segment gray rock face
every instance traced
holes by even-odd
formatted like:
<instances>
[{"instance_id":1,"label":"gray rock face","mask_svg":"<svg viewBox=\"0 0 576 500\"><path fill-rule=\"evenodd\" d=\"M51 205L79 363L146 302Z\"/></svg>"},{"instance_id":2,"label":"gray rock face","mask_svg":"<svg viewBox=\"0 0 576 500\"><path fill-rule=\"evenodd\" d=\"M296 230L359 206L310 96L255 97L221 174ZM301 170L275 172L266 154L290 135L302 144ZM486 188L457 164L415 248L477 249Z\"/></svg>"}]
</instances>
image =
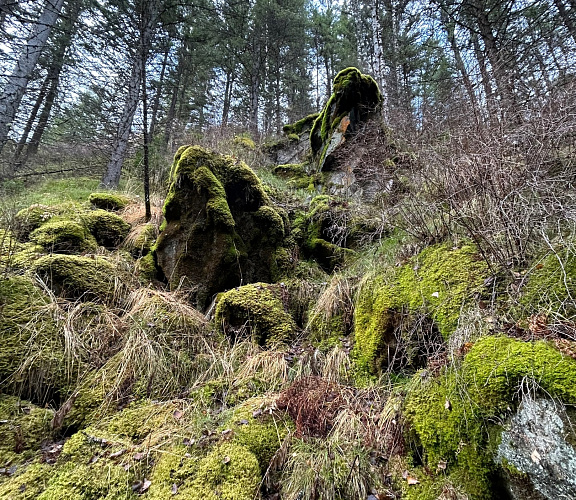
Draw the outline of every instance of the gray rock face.
<instances>
[{"instance_id":1,"label":"gray rock face","mask_svg":"<svg viewBox=\"0 0 576 500\"><path fill-rule=\"evenodd\" d=\"M524 500L542 498L553 500L576 500L576 450L569 440L575 436L563 404L544 399L526 399L510 422L508 430L504 430L497 455L497 461L511 465L524 475L531 484L522 486L511 482L509 489L514 500Z\"/></svg>"}]
</instances>

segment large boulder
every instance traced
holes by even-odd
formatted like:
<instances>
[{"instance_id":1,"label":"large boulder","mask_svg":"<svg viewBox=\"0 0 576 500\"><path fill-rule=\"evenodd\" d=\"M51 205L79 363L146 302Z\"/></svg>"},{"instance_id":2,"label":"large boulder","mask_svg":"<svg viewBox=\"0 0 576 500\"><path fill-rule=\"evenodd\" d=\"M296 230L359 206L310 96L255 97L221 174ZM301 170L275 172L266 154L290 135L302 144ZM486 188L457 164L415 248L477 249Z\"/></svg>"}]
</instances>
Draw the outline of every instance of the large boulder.
<instances>
[{"instance_id":1,"label":"large boulder","mask_svg":"<svg viewBox=\"0 0 576 500\"><path fill-rule=\"evenodd\" d=\"M177 151L171 173L171 185L164 207L165 223L158 238L155 250L156 262L172 288L183 287L190 291L192 300L201 308L205 308L213 295L242 284L261 281L268 282L273 278L273 271L276 267L275 254L285 235L285 222L279 211L272 206L257 176L246 164L231 157L217 154L197 146L184 146Z\"/></svg>"},{"instance_id":2,"label":"large boulder","mask_svg":"<svg viewBox=\"0 0 576 500\"><path fill-rule=\"evenodd\" d=\"M351 67L343 70L338 73L334 80L333 88L334 92L315 121L310 134L312 152L314 156L318 171L330 170L334 159L333 154L338 147L357 132L362 124L377 114L381 110L382 97L375 79L361 73L358 69Z\"/></svg>"}]
</instances>

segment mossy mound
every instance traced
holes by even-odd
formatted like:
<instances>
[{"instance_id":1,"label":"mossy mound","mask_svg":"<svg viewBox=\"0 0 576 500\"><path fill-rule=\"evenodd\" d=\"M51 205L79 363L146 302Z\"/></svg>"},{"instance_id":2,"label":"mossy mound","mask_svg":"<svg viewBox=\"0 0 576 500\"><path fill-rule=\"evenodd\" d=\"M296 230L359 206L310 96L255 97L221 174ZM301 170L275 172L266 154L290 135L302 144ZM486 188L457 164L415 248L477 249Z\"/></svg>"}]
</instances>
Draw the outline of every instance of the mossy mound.
<instances>
[{"instance_id":1,"label":"mossy mound","mask_svg":"<svg viewBox=\"0 0 576 500\"><path fill-rule=\"evenodd\" d=\"M243 282L270 281L275 251L284 238L285 229L283 220L277 210L273 208L258 178L251 169L234 158L217 154L196 146L183 146L176 154L171 173L171 185L164 207L166 222L156 244L155 253L158 265L172 287L183 286L190 289L198 307L205 308L210 299L217 293L237 286Z\"/></svg>"},{"instance_id":2,"label":"mossy mound","mask_svg":"<svg viewBox=\"0 0 576 500\"><path fill-rule=\"evenodd\" d=\"M381 106L382 98L377 84L374 79L367 75L362 74L358 69L351 67L341 71L336 75L333 85L334 92L315 121L310 133L310 140L313 154L319 171L330 168L330 156L335 150L340 145L358 129L359 125L377 113Z\"/></svg>"},{"instance_id":3,"label":"mossy mound","mask_svg":"<svg viewBox=\"0 0 576 500\"><path fill-rule=\"evenodd\" d=\"M527 282L523 288L520 302L528 314L558 314L562 317L567 318L576 315L576 305L573 300L576 295L576 256L572 247L558 248L539 260L533 267L529 273Z\"/></svg>"},{"instance_id":4,"label":"mossy mound","mask_svg":"<svg viewBox=\"0 0 576 500\"><path fill-rule=\"evenodd\" d=\"M263 283L256 283L237 288L224 293L218 303L215 315L215 323L222 329L225 334L234 339L244 336L251 336L259 345L263 346L285 341L291 338L296 330L296 326L290 315L285 311L282 300L282 295L285 291L281 285L271 285Z\"/></svg>"},{"instance_id":5,"label":"mossy mound","mask_svg":"<svg viewBox=\"0 0 576 500\"><path fill-rule=\"evenodd\" d=\"M44 205L37 204L21 210L15 215L16 231L19 238L26 239L30 233L59 213L56 208Z\"/></svg>"},{"instance_id":6,"label":"mossy mound","mask_svg":"<svg viewBox=\"0 0 576 500\"><path fill-rule=\"evenodd\" d=\"M32 397L37 401L42 401L67 385L70 365L66 363L64 353L64 340L60 333L55 312L48 298L34 283L30 278L23 276L9 276L0 280L0 383L5 391Z\"/></svg>"},{"instance_id":7,"label":"mossy mound","mask_svg":"<svg viewBox=\"0 0 576 500\"><path fill-rule=\"evenodd\" d=\"M462 307L469 301L474 300L474 294L481 292L485 281L489 275L488 267L478 256L476 248L469 243L455 248L449 242L427 248L405 265L389 271L387 275L368 276L363 285L356 304L354 320L355 324L355 354L360 366L375 372L387 367L395 352L402 332L397 332L403 312L425 311L431 318L435 326L444 339L448 339L456 328ZM403 339L408 346L411 339Z\"/></svg>"},{"instance_id":8,"label":"mossy mound","mask_svg":"<svg viewBox=\"0 0 576 500\"><path fill-rule=\"evenodd\" d=\"M261 411L261 407L265 402L260 398L254 398L246 401L234 409L224 428L232 430L232 439L234 443L239 444L247 448L257 459L262 473L266 472L274 455L280 448L289 431L293 428L293 424L287 416L276 415Z\"/></svg>"},{"instance_id":9,"label":"mossy mound","mask_svg":"<svg viewBox=\"0 0 576 500\"><path fill-rule=\"evenodd\" d=\"M42 257L33 263L33 272L37 273L53 291L57 295L72 299L94 300L107 302L114 299L115 294L125 286L115 265L105 258L97 256L87 257L54 254Z\"/></svg>"},{"instance_id":10,"label":"mossy mound","mask_svg":"<svg viewBox=\"0 0 576 500\"><path fill-rule=\"evenodd\" d=\"M53 411L46 409L40 408L27 401L11 396L0 394L0 466L22 462L29 458L39 450L41 443L50 437L50 422L53 417Z\"/></svg>"},{"instance_id":11,"label":"mossy mound","mask_svg":"<svg viewBox=\"0 0 576 500\"><path fill-rule=\"evenodd\" d=\"M496 467L493 460L502 427L496 422L504 422L521 397L521 388L539 391L570 405L576 403L576 360L565 357L550 344L542 341L527 343L501 336L483 338L474 345L458 369L448 369L435 378L429 378L420 373L416 374L408 392L405 405L405 416L410 424L418 443L424 451L424 465L428 470L437 471L436 480L429 487L432 493L440 494L445 475L462 488L471 500L490 498L494 488L493 481ZM419 486L413 486L414 494L408 498L433 498L433 496L418 496Z\"/></svg>"},{"instance_id":12,"label":"mossy mound","mask_svg":"<svg viewBox=\"0 0 576 500\"><path fill-rule=\"evenodd\" d=\"M98 244L110 249L117 247L126 237L130 230L131 226L120 217L115 214L102 209L98 209L85 214L82 218L86 226L95 239Z\"/></svg>"},{"instance_id":13,"label":"mossy mound","mask_svg":"<svg viewBox=\"0 0 576 500\"><path fill-rule=\"evenodd\" d=\"M122 209L129 205L132 201L129 197L121 194L110 192L99 192L90 194L89 198L89 202L96 208L111 211L117 211Z\"/></svg>"},{"instance_id":14,"label":"mossy mound","mask_svg":"<svg viewBox=\"0 0 576 500\"><path fill-rule=\"evenodd\" d=\"M331 272L336 267L344 263L347 257L354 255L354 251L348 248L348 228L349 208L347 203L326 195L319 195L312 199L308 212L299 214L294 221L292 234L302 251L303 257L315 259L325 271Z\"/></svg>"},{"instance_id":15,"label":"mossy mound","mask_svg":"<svg viewBox=\"0 0 576 500\"><path fill-rule=\"evenodd\" d=\"M97 243L86 227L79 223L71 220L55 217L43 224L30 234L30 240L51 252L74 253L93 251L97 248Z\"/></svg>"}]
</instances>

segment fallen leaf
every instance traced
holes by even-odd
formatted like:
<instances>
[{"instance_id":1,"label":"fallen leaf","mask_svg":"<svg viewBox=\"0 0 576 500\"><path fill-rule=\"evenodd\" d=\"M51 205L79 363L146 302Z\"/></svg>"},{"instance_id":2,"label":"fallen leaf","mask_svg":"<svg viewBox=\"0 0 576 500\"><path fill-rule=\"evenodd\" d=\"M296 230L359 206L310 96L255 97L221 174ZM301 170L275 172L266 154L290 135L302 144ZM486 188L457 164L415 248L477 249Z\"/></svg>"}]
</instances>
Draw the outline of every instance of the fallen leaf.
<instances>
[{"instance_id":1,"label":"fallen leaf","mask_svg":"<svg viewBox=\"0 0 576 500\"><path fill-rule=\"evenodd\" d=\"M140 489L141 488L143 484L142 481L135 481L137 482L133 483L131 487L132 491L136 491Z\"/></svg>"},{"instance_id":2,"label":"fallen leaf","mask_svg":"<svg viewBox=\"0 0 576 500\"><path fill-rule=\"evenodd\" d=\"M144 453L140 452L134 454L133 458L138 461L142 460L144 457Z\"/></svg>"},{"instance_id":3,"label":"fallen leaf","mask_svg":"<svg viewBox=\"0 0 576 500\"><path fill-rule=\"evenodd\" d=\"M403 479L407 479L409 475L409 474L408 470L404 470L402 474Z\"/></svg>"},{"instance_id":4,"label":"fallen leaf","mask_svg":"<svg viewBox=\"0 0 576 500\"><path fill-rule=\"evenodd\" d=\"M110 458L116 458L120 456L126 452L126 449L122 449L120 450L115 452L111 454L110 453Z\"/></svg>"},{"instance_id":5,"label":"fallen leaf","mask_svg":"<svg viewBox=\"0 0 576 500\"><path fill-rule=\"evenodd\" d=\"M92 464L96 463L99 459L100 457L98 455L94 455L89 461L88 464Z\"/></svg>"},{"instance_id":6,"label":"fallen leaf","mask_svg":"<svg viewBox=\"0 0 576 500\"><path fill-rule=\"evenodd\" d=\"M184 413L179 410L175 410L173 413L173 417L177 420L181 419Z\"/></svg>"},{"instance_id":7,"label":"fallen leaf","mask_svg":"<svg viewBox=\"0 0 576 500\"><path fill-rule=\"evenodd\" d=\"M537 450L535 449L531 454L531 458L534 463L539 464L541 460L541 456Z\"/></svg>"},{"instance_id":8,"label":"fallen leaf","mask_svg":"<svg viewBox=\"0 0 576 500\"><path fill-rule=\"evenodd\" d=\"M446 410L451 411L452 409L452 407L451 402L447 399L446 398L445 404L444 406Z\"/></svg>"},{"instance_id":9,"label":"fallen leaf","mask_svg":"<svg viewBox=\"0 0 576 500\"><path fill-rule=\"evenodd\" d=\"M231 458L229 456L225 456L222 461L223 464L228 464L231 460Z\"/></svg>"},{"instance_id":10,"label":"fallen leaf","mask_svg":"<svg viewBox=\"0 0 576 500\"><path fill-rule=\"evenodd\" d=\"M262 410L260 409L256 410L252 413L253 418L255 418L261 415L262 414Z\"/></svg>"},{"instance_id":11,"label":"fallen leaf","mask_svg":"<svg viewBox=\"0 0 576 500\"><path fill-rule=\"evenodd\" d=\"M186 446L191 446L195 444L196 440L192 438L188 439L189 438L184 438L183 440L183 444Z\"/></svg>"},{"instance_id":12,"label":"fallen leaf","mask_svg":"<svg viewBox=\"0 0 576 500\"><path fill-rule=\"evenodd\" d=\"M172 495L177 495L178 491L178 488L177 484L174 483L172 486L171 491Z\"/></svg>"},{"instance_id":13,"label":"fallen leaf","mask_svg":"<svg viewBox=\"0 0 576 500\"><path fill-rule=\"evenodd\" d=\"M439 296L439 292L434 292L430 295L433 297L438 298Z\"/></svg>"},{"instance_id":14,"label":"fallen leaf","mask_svg":"<svg viewBox=\"0 0 576 500\"><path fill-rule=\"evenodd\" d=\"M145 479L139 491L141 492L139 493L143 493L149 489L152 483L150 480Z\"/></svg>"},{"instance_id":15,"label":"fallen leaf","mask_svg":"<svg viewBox=\"0 0 576 500\"><path fill-rule=\"evenodd\" d=\"M439 461L437 466L438 470L446 470L447 466L447 462L445 461Z\"/></svg>"},{"instance_id":16,"label":"fallen leaf","mask_svg":"<svg viewBox=\"0 0 576 500\"><path fill-rule=\"evenodd\" d=\"M242 421L241 419L238 423L238 425L247 425L249 423L248 420L244 419Z\"/></svg>"},{"instance_id":17,"label":"fallen leaf","mask_svg":"<svg viewBox=\"0 0 576 500\"><path fill-rule=\"evenodd\" d=\"M233 432L232 429L226 429L221 432L221 435L224 437L230 436Z\"/></svg>"},{"instance_id":18,"label":"fallen leaf","mask_svg":"<svg viewBox=\"0 0 576 500\"><path fill-rule=\"evenodd\" d=\"M420 483L418 479L414 477L410 476L409 476L406 478L408 485L415 485Z\"/></svg>"}]
</instances>

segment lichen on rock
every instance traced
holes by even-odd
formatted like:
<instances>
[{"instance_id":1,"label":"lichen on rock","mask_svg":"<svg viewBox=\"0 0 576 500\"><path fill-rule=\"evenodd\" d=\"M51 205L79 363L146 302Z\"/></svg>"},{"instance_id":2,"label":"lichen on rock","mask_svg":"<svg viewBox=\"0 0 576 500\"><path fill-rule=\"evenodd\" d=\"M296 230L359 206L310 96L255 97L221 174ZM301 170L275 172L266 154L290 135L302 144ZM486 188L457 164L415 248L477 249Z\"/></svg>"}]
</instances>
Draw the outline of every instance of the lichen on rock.
<instances>
[{"instance_id":1,"label":"lichen on rock","mask_svg":"<svg viewBox=\"0 0 576 500\"><path fill-rule=\"evenodd\" d=\"M205 308L210 300L216 293L238 286L243 282L270 281L275 249L282 243L285 231L282 218L272 205L259 180L252 170L243 163L231 157L219 155L197 146L181 147L176 154L171 173L171 186L164 205L165 223L155 246L155 253L157 264L172 287L183 286L191 291L192 298L200 308Z\"/></svg>"},{"instance_id":2,"label":"lichen on rock","mask_svg":"<svg viewBox=\"0 0 576 500\"><path fill-rule=\"evenodd\" d=\"M405 415L424 454L424 465L431 470L436 470L440 467L463 488L471 499L489 498L493 487L492 481L497 468L494 461L502 430L501 423L510 417L514 407L520 402L521 388L554 397L565 404L572 405L576 400L576 361L565 357L546 341L524 342L501 336L487 336L478 341L466 356L460 368L446 369L437 378L423 372L416 374L408 390L405 406Z\"/></svg>"}]
</instances>

